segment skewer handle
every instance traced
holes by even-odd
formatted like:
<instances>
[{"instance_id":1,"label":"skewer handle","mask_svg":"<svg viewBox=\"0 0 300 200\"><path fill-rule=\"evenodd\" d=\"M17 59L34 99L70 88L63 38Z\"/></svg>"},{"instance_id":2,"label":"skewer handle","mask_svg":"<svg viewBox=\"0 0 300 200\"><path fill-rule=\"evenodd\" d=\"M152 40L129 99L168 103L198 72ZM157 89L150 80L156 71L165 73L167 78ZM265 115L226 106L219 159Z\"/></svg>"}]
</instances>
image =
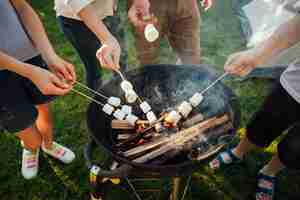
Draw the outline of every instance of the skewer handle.
<instances>
[{"instance_id":1,"label":"skewer handle","mask_svg":"<svg viewBox=\"0 0 300 200\"><path fill-rule=\"evenodd\" d=\"M217 84L217 83L223 79L228 75L230 74L227 72L225 72L206 88L199 93L202 95Z\"/></svg>"},{"instance_id":2,"label":"skewer handle","mask_svg":"<svg viewBox=\"0 0 300 200\"><path fill-rule=\"evenodd\" d=\"M127 80L126 79L122 72L120 70L116 70L116 71L120 76L123 81Z\"/></svg>"}]
</instances>

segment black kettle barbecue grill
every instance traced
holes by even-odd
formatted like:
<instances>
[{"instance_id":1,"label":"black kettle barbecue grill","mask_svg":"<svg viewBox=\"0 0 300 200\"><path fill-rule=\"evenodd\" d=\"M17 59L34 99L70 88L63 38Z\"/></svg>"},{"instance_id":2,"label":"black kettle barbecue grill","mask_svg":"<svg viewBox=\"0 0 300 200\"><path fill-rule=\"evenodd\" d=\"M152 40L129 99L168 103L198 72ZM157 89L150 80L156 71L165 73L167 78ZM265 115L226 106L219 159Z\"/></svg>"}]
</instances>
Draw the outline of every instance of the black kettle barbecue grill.
<instances>
[{"instance_id":1,"label":"black kettle barbecue grill","mask_svg":"<svg viewBox=\"0 0 300 200\"><path fill-rule=\"evenodd\" d=\"M126 78L132 82L138 95L151 104L154 112L158 114L167 109L173 108L178 104L192 96L196 92L202 90L219 77L213 67L204 65L195 66L187 65L150 65L137 69L125 73ZM113 170L101 170L97 172L99 177L119 177L121 178L130 176L147 177L178 177L191 174L200 165L203 160L191 160L187 155L181 154L163 164L135 163L120 155L114 148L117 132L111 128L111 123L112 117L102 112L102 108L95 103L90 103L87 114L87 123L93 143L104 148L110 154L114 160L120 164L119 167ZM238 128L240 119L240 112L237 98L230 89L220 82L204 94L204 101L192 112L200 112L207 118L224 114L228 114L233 125L233 129L228 132L222 133L220 137L229 135L233 136L236 129ZM99 90L109 96L115 96L122 97L122 102L126 102L124 98L124 94L120 87L121 80L118 76L99 86ZM205 159L219 150L220 144L213 143L215 145L210 144L210 149L206 152L202 152ZM91 168L91 146L89 144L85 156ZM141 112L136 105L133 110L140 117ZM97 96L97 100L104 100Z\"/></svg>"}]
</instances>

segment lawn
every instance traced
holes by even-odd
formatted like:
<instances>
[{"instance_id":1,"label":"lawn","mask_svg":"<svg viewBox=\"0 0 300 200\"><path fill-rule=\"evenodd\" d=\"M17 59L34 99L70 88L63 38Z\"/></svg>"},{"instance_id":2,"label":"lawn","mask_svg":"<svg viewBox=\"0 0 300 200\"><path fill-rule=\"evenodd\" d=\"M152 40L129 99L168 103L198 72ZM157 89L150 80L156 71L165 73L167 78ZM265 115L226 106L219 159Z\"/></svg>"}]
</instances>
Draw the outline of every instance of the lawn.
<instances>
[{"instance_id":1,"label":"lawn","mask_svg":"<svg viewBox=\"0 0 300 200\"><path fill-rule=\"evenodd\" d=\"M52 105L55 123L56 140L67 145L76 152L77 160L71 165L65 166L46 156L41 156L39 176L33 180L27 181L22 178L20 170L21 162L21 146L14 136L0 133L0 200L80 200L85 199L88 192L88 175L83 156L83 146L89 140L85 120L85 112L88 105L87 101L72 93L55 101ZM276 142L263 152L258 151L248 157L244 165L229 168L217 174L212 173L206 166L199 166L199 170L193 175L191 191L188 195L187 199L229 200L234 199L248 200L253 199L253 194L255 187L255 175L260 166L267 160L276 149ZM204 63L215 65L220 72L227 56L236 51L244 48L244 43L242 39L237 19L233 15L231 7L231 1L220 1L218 5L208 12L202 12L201 40ZM70 60L76 67L79 81L84 82L83 73L83 67L78 57L59 29L53 9L53 0L32 0L33 5L39 13L45 25L50 38L59 54ZM242 122L241 127L243 127L257 109L272 86L272 82L260 80L253 80L242 82L231 80L225 81L239 97L242 110ZM282 200L289 199L299 199L300 193L300 174L284 171L279 180L280 186L276 194L278 199ZM125 38L129 46L128 55L129 53L128 66L133 67L138 66L133 45L133 37L130 35ZM161 49L163 63L169 62L174 63L174 55L164 42ZM130 33L130 28L126 22L124 5L121 5L121 12L124 29ZM127 199L121 193L115 192L115 199Z\"/></svg>"}]
</instances>

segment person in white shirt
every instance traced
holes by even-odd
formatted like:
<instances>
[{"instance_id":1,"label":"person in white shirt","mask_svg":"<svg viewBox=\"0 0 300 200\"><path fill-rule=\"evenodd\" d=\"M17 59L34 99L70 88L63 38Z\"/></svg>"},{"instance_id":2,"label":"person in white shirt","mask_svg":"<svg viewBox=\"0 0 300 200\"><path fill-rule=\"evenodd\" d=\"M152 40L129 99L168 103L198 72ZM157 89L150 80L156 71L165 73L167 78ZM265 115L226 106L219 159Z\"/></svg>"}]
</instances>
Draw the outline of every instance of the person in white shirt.
<instances>
[{"instance_id":1,"label":"person in white shirt","mask_svg":"<svg viewBox=\"0 0 300 200\"><path fill-rule=\"evenodd\" d=\"M101 81L100 71L98 66L100 65L105 68L113 70L117 70L121 67L119 66L121 51L120 44L114 35L108 29L103 20L108 16L113 16L116 9L117 0L55 0L55 7L56 13L63 31L68 40L69 40L78 53L86 69L86 75L87 85L91 88L95 89L100 79Z\"/></svg>"}]
</instances>

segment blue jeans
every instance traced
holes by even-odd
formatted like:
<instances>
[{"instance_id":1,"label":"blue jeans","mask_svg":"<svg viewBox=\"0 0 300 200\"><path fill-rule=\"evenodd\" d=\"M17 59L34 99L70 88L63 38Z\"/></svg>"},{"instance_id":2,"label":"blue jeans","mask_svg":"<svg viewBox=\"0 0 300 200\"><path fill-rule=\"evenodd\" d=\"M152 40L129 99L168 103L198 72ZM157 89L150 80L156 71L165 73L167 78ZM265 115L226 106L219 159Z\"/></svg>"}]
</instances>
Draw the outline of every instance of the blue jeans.
<instances>
[{"instance_id":1,"label":"blue jeans","mask_svg":"<svg viewBox=\"0 0 300 200\"><path fill-rule=\"evenodd\" d=\"M82 22L78 20L67 18L60 16L58 18L60 26L62 30L66 37L72 45L76 50L85 67L86 73L86 81L89 88L96 89L98 84L101 80L101 71L100 64L97 58L96 59L96 54L97 50L101 47L101 45L98 39L94 33L90 31L90 29Z\"/></svg>"}]
</instances>

